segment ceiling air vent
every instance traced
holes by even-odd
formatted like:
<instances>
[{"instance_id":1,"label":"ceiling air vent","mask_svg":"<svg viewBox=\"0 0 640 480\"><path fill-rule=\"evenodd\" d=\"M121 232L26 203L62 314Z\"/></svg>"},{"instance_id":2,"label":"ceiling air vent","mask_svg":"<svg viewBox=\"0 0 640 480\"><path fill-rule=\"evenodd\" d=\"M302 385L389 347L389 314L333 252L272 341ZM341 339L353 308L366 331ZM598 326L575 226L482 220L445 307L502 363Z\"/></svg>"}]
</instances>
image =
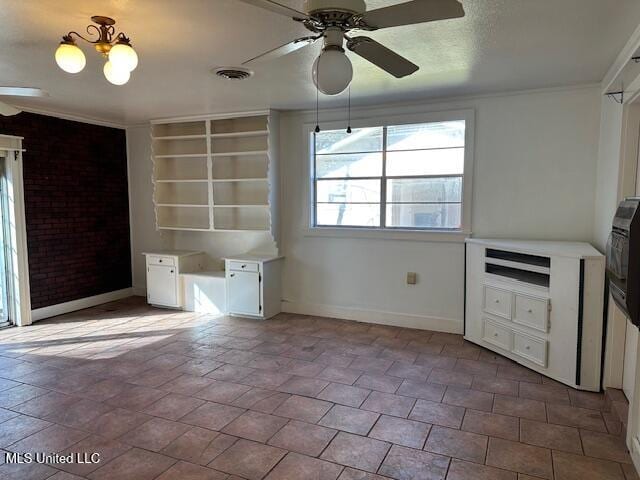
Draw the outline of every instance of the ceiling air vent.
<instances>
[{"instance_id":1,"label":"ceiling air vent","mask_svg":"<svg viewBox=\"0 0 640 480\"><path fill-rule=\"evenodd\" d=\"M253 76L253 71L243 67L219 67L212 70L216 76L229 80L243 80Z\"/></svg>"}]
</instances>

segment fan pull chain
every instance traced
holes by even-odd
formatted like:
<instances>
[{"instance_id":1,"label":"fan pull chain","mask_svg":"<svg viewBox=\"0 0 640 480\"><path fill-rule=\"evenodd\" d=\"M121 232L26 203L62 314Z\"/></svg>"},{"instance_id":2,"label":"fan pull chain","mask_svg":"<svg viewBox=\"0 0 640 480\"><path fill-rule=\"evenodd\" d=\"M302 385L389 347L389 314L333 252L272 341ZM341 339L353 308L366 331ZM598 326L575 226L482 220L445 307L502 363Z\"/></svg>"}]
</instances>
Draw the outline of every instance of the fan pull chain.
<instances>
[{"instance_id":1,"label":"fan pull chain","mask_svg":"<svg viewBox=\"0 0 640 480\"><path fill-rule=\"evenodd\" d=\"M352 132L351 124L350 120L351 106L351 87L349 84L348 91L348 122L347 131L346 129L347 134L351 134Z\"/></svg>"},{"instance_id":2,"label":"fan pull chain","mask_svg":"<svg viewBox=\"0 0 640 480\"><path fill-rule=\"evenodd\" d=\"M316 122L315 133L320 133L319 118L319 88L317 85L317 76L316 78Z\"/></svg>"}]
</instances>

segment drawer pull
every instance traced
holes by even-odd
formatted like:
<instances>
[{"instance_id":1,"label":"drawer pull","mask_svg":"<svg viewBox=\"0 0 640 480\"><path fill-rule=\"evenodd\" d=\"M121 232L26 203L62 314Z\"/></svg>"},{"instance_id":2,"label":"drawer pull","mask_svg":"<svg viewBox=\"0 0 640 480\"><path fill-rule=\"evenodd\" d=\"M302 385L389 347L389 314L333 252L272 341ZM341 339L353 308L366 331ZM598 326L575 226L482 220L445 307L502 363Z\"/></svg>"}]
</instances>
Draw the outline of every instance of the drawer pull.
<instances>
[{"instance_id":1,"label":"drawer pull","mask_svg":"<svg viewBox=\"0 0 640 480\"><path fill-rule=\"evenodd\" d=\"M533 314L533 310L532 309L528 309L527 312L531 314L532 312Z\"/></svg>"},{"instance_id":2,"label":"drawer pull","mask_svg":"<svg viewBox=\"0 0 640 480\"><path fill-rule=\"evenodd\" d=\"M231 272L230 277L235 277L235 275L236 274L232 273Z\"/></svg>"},{"instance_id":3,"label":"drawer pull","mask_svg":"<svg viewBox=\"0 0 640 480\"><path fill-rule=\"evenodd\" d=\"M495 303L498 304L500 303L500 300L499 299L495 299Z\"/></svg>"},{"instance_id":4,"label":"drawer pull","mask_svg":"<svg viewBox=\"0 0 640 480\"><path fill-rule=\"evenodd\" d=\"M498 332L494 333L494 337L498 337L500 335L497 333Z\"/></svg>"},{"instance_id":5,"label":"drawer pull","mask_svg":"<svg viewBox=\"0 0 640 480\"><path fill-rule=\"evenodd\" d=\"M248 265L245 264L241 265L241 269L242 267L243 269L247 267L246 266Z\"/></svg>"},{"instance_id":6,"label":"drawer pull","mask_svg":"<svg viewBox=\"0 0 640 480\"><path fill-rule=\"evenodd\" d=\"M530 345L526 345L525 348L526 350L530 350L531 349Z\"/></svg>"}]
</instances>

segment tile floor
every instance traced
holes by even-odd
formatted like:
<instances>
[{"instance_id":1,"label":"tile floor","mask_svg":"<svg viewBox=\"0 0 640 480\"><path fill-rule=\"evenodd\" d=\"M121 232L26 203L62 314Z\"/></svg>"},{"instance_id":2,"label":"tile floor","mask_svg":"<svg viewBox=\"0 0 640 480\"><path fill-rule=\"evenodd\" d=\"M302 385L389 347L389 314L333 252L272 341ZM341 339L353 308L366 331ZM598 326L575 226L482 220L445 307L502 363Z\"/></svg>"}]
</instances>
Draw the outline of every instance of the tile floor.
<instances>
[{"instance_id":1,"label":"tile floor","mask_svg":"<svg viewBox=\"0 0 640 480\"><path fill-rule=\"evenodd\" d=\"M463 340L462 336L286 314L265 322L233 318L217 318L150 308L139 298L132 298L37 323L29 328L0 330L0 449L9 452L101 453L100 463L0 464L0 479L105 480L262 480L376 480L387 478L402 480L607 480L637 479L619 432L620 426L604 411L603 395L574 391Z\"/></svg>"}]
</instances>

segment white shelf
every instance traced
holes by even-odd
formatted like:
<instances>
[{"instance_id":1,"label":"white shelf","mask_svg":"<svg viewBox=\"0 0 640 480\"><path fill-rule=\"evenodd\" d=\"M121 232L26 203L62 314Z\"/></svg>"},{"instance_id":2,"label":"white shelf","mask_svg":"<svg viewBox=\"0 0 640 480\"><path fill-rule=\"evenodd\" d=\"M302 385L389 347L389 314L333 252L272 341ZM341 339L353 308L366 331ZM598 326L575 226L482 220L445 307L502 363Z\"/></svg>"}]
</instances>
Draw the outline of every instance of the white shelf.
<instances>
[{"instance_id":1,"label":"white shelf","mask_svg":"<svg viewBox=\"0 0 640 480\"><path fill-rule=\"evenodd\" d=\"M177 227L171 226L159 226L158 229L161 230L182 231L187 231L204 232L208 232L212 231L211 229L199 228L184 227L176 226Z\"/></svg>"},{"instance_id":2,"label":"white shelf","mask_svg":"<svg viewBox=\"0 0 640 480\"><path fill-rule=\"evenodd\" d=\"M180 119L157 122L152 124L154 200L156 215L156 224L159 230L206 232L270 232L278 226L273 220L276 210L277 189L276 169L271 167L270 136L278 136L277 123L270 124L274 112L257 112L253 114L239 114L235 116L214 116L197 120Z\"/></svg>"},{"instance_id":3,"label":"white shelf","mask_svg":"<svg viewBox=\"0 0 640 480\"><path fill-rule=\"evenodd\" d=\"M200 153L178 154L155 155L156 160L157 159L170 158L204 158L208 157L206 152L204 153Z\"/></svg>"},{"instance_id":4,"label":"white shelf","mask_svg":"<svg viewBox=\"0 0 640 480\"><path fill-rule=\"evenodd\" d=\"M158 203L157 206L160 207L184 208L209 208L208 204L203 205L201 204L184 204Z\"/></svg>"},{"instance_id":5,"label":"white shelf","mask_svg":"<svg viewBox=\"0 0 640 480\"><path fill-rule=\"evenodd\" d=\"M211 153L212 157L226 157L245 156L268 155L268 150L253 150L251 151L247 151L227 152Z\"/></svg>"},{"instance_id":6,"label":"white shelf","mask_svg":"<svg viewBox=\"0 0 640 480\"><path fill-rule=\"evenodd\" d=\"M271 206L267 204L233 204L235 205L229 204L214 204L213 207L216 208L268 208Z\"/></svg>"},{"instance_id":7,"label":"white shelf","mask_svg":"<svg viewBox=\"0 0 640 480\"><path fill-rule=\"evenodd\" d=\"M207 179L155 179L156 183L207 183L210 181Z\"/></svg>"},{"instance_id":8,"label":"white shelf","mask_svg":"<svg viewBox=\"0 0 640 480\"><path fill-rule=\"evenodd\" d=\"M178 135L162 136L158 136L152 137L152 140L183 140L202 139L206 139L206 135L204 134L199 134L197 135Z\"/></svg>"},{"instance_id":9,"label":"white shelf","mask_svg":"<svg viewBox=\"0 0 640 480\"><path fill-rule=\"evenodd\" d=\"M243 232L247 233L250 232L255 233L264 232L268 232L271 230L265 229L220 229L214 228L214 229L210 231L216 232L231 233Z\"/></svg>"},{"instance_id":10,"label":"white shelf","mask_svg":"<svg viewBox=\"0 0 640 480\"><path fill-rule=\"evenodd\" d=\"M244 137L265 136L269 134L268 130L257 130L255 131L238 132L228 133L215 133L211 134L211 138L233 138Z\"/></svg>"},{"instance_id":11,"label":"white shelf","mask_svg":"<svg viewBox=\"0 0 640 480\"><path fill-rule=\"evenodd\" d=\"M261 177L259 178L240 178L218 179L212 179L211 181L214 183L235 182L255 182L268 181L269 179L265 177Z\"/></svg>"}]
</instances>

